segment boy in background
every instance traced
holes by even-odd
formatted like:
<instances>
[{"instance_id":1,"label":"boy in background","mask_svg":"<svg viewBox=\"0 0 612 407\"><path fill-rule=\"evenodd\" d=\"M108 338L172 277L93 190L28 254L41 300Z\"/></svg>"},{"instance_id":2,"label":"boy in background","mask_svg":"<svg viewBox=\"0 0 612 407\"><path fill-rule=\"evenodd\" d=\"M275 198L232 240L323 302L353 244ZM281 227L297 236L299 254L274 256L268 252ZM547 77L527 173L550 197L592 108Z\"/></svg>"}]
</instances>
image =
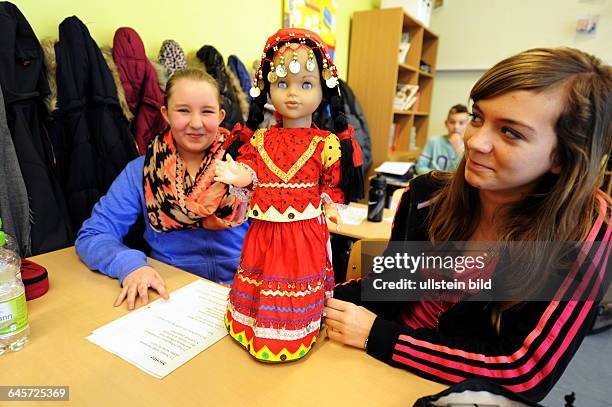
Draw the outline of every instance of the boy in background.
<instances>
[{"instance_id":1,"label":"boy in background","mask_svg":"<svg viewBox=\"0 0 612 407\"><path fill-rule=\"evenodd\" d=\"M448 131L446 135L431 137L426 144L416 164L416 172L419 176L432 170L454 171L457 167L463 156L463 136L469 120L468 110L466 106L462 104L457 104L449 110L445 125Z\"/></svg>"}]
</instances>

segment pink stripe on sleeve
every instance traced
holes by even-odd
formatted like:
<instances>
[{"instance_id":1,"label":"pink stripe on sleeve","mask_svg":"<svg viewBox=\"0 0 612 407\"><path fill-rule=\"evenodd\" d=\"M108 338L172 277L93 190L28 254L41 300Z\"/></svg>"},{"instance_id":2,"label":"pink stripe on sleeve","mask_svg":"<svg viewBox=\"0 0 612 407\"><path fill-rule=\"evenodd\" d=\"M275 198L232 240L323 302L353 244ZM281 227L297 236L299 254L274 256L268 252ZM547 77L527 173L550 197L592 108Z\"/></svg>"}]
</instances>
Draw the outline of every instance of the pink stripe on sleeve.
<instances>
[{"instance_id":1,"label":"pink stripe on sleeve","mask_svg":"<svg viewBox=\"0 0 612 407\"><path fill-rule=\"evenodd\" d=\"M580 301L568 301L568 304L551 332L540 345L531 358L524 364L514 370L495 369L474 366L421 352L406 345L396 344L395 349L409 354L415 357L435 363L445 365L455 369L489 377L506 378L518 377L532 370L539 359L548 352L551 345L559 335L562 328L567 321ZM511 363L518 359L515 354L511 356L494 356L488 357L484 355L471 353L438 345L434 345L424 341L415 339L406 335L401 335L399 339L412 344L425 343L429 349L436 347L441 352L457 356L470 355L470 359L474 359L487 363ZM573 323L570 331L553 357L556 361L567 348L585 319L590 309L593 305L593 301L586 301L578 317ZM588 274L594 273L605 249L607 247L605 259L599 273L596 284L592 289L592 293L596 293L600 289L612 244L604 245L602 243L595 258L589 267ZM609 242L612 228L608 228L604 241ZM549 363L542 369L548 374L545 368L555 366ZM584 279L580 286L585 285L589 279ZM526 348L522 346L521 350Z\"/></svg>"},{"instance_id":2,"label":"pink stripe on sleeve","mask_svg":"<svg viewBox=\"0 0 612 407\"><path fill-rule=\"evenodd\" d=\"M460 376L447 373L431 367L422 364L410 359L404 357L399 355L394 354L392 357L393 360L398 362L415 368L419 370L436 376L449 381L454 382L459 382L465 380L465 377Z\"/></svg>"},{"instance_id":3,"label":"pink stripe on sleeve","mask_svg":"<svg viewBox=\"0 0 612 407\"><path fill-rule=\"evenodd\" d=\"M405 342L418 346L444 353L448 353L470 359L492 363L507 363L512 362L522 357L536 338L541 335L543 329L550 317L556 309L560 302L558 301L552 301L546 309L537 325L534 329L527 337L522 347L517 350L513 355L507 356L486 356L482 354L471 353L458 349L454 349L443 346L416 339L408 335L400 335L399 339ZM583 263L602 225L605 218L607 205L603 197L597 196L600 204L600 208L599 215L584 244L582 249L589 248L586 250L581 250L579 257L573 265L567 280L563 283L562 294ZM585 277L578 288L578 296L586 289L585 282L590 280L591 276L587 272L587 279ZM610 227L609 227L599 249L600 254L605 242L609 241ZM569 314L576 305L572 305ZM592 264L588 271L593 271ZM567 315L565 310L563 315ZM598 261L599 257L594 261Z\"/></svg>"},{"instance_id":4,"label":"pink stripe on sleeve","mask_svg":"<svg viewBox=\"0 0 612 407\"><path fill-rule=\"evenodd\" d=\"M551 332L529 360L518 368L508 371L471 366L424 353L398 343L394 349L407 353L416 357L456 369L491 377L516 377L526 373L535 367L536 361L548 351L551 345L560 333L561 329L566 323L579 301L574 300L568 302L561 316ZM433 344L413 338L407 335L400 335L399 340L437 351L455 355L470 359L492 363L500 363L513 362L524 355L535 338L540 335L544 326L560 302L554 300L544 313L536 328L530 334L522 347L510 356L488 356L463 351ZM506 387L514 391L525 391L534 387L552 371L576 335L594 304L593 300L584 302L577 319L573 322L569 332L549 362L527 382ZM612 227L608 226L605 235L595 256L586 273L587 277L581 283L577 291L580 296L586 289L586 285L599 268L599 274L591 292L595 297L601 286L612 247L610 239L612 232ZM588 236L589 249L597 235L605 217L607 206L603 198L597 196L601 208L598 218ZM420 364L400 355L394 355L393 360L418 368ZM580 262L584 262L586 255L581 250ZM579 267L575 267L570 274L574 274ZM603 264L599 267L596 266L603 260ZM439 377L448 376L446 372ZM425 366L430 370L437 370L430 368Z\"/></svg>"}]
</instances>

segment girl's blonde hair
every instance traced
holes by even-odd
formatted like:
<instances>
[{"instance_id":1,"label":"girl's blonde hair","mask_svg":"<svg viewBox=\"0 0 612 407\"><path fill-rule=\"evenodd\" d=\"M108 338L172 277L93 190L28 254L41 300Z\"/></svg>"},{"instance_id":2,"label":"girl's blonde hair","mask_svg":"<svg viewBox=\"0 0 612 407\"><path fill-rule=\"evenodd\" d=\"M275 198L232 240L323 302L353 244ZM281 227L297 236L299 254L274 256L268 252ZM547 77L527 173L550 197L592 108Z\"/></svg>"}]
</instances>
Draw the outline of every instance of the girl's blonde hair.
<instances>
[{"instance_id":1,"label":"girl's blonde hair","mask_svg":"<svg viewBox=\"0 0 612 407\"><path fill-rule=\"evenodd\" d=\"M164 100L164 105L168 108L168 100L170 99L174 85L181 79L189 79L197 81L201 81L209 83L215 90L216 95L220 105L221 105L221 96L219 86L217 82L210 74L199 68L188 67L177 71L170 77L166 85Z\"/></svg>"}]
</instances>

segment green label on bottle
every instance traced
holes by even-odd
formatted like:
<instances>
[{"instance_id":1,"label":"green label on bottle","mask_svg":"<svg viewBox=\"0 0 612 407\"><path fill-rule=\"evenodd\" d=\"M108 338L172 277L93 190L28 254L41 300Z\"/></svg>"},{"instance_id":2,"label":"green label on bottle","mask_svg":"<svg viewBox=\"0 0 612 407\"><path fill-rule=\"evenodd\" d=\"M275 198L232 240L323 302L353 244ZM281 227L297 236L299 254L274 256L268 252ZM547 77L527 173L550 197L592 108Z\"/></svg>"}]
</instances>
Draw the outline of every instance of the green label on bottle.
<instances>
[{"instance_id":1,"label":"green label on bottle","mask_svg":"<svg viewBox=\"0 0 612 407\"><path fill-rule=\"evenodd\" d=\"M28 327L28 320L26 300L24 291L21 294L8 300L0 302L0 338L15 335Z\"/></svg>"}]
</instances>

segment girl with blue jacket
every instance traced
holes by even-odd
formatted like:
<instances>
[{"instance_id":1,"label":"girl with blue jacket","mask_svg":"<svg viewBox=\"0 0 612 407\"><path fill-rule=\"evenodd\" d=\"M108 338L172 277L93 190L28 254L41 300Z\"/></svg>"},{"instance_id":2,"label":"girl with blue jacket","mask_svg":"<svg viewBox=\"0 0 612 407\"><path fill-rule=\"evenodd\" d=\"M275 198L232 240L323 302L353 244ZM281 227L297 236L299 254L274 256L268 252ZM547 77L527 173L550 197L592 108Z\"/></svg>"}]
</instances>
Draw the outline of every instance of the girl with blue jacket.
<instances>
[{"instance_id":1,"label":"girl with blue jacket","mask_svg":"<svg viewBox=\"0 0 612 407\"><path fill-rule=\"evenodd\" d=\"M87 266L119 280L122 289L114 304L118 307L127 299L128 309L133 310L138 296L143 304L148 303L148 289L152 288L164 298L168 298L163 278L148 262L143 252L127 247L122 241L131 226L141 217L145 224L144 239L151 247L150 257L219 283L232 284L247 226L242 224L246 218L248 203L229 192L225 184L214 181L214 162L225 154L228 131L219 127L225 116L225 111L220 108L220 96L217 83L209 74L197 69L187 69L176 72L168 81L162 115L169 125L169 130L154 137L147 147L146 154L130 162L114 182L105 196L96 204L89 219L85 221L77 236L76 251Z\"/></svg>"}]
</instances>

